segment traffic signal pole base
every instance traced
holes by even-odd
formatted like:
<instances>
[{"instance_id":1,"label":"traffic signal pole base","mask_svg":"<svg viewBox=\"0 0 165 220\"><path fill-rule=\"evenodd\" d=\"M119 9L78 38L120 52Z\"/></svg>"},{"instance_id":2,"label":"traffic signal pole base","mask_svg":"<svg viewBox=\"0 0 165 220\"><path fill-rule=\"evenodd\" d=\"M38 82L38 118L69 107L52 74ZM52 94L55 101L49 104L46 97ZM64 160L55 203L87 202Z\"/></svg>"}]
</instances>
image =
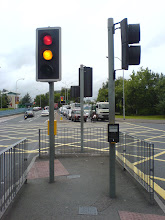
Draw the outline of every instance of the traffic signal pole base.
<instances>
[{"instance_id":1,"label":"traffic signal pole base","mask_svg":"<svg viewBox=\"0 0 165 220\"><path fill-rule=\"evenodd\" d=\"M109 152L110 156L109 154L109 166L110 164L109 173L110 171L109 176L110 180L109 181L109 194L110 198L116 198L116 182L115 167L115 159L116 161L115 154L115 145L114 143L110 143L109 146L110 147Z\"/></svg>"}]
</instances>

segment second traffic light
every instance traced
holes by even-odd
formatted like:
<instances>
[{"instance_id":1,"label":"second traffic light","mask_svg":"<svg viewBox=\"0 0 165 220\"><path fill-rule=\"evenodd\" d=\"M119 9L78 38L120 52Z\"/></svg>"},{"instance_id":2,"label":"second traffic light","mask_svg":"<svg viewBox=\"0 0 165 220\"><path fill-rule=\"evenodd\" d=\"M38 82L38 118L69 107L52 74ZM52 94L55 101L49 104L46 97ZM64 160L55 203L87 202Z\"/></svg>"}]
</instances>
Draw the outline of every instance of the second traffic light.
<instances>
[{"instance_id":1,"label":"second traffic light","mask_svg":"<svg viewBox=\"0 0 165 220\"><path fill-rule=\"evenodd\" d=\"M60 81L61 79L61 28L59 27L51 27L47 28L37 28L36 31L36 81L47 82L51 82Z\"/></svg>"},{"instance_id":2,"label":"second traffic light","mask_svg":"<svg viewBox=\"0 0 165 220\"><path fill-rule=\"evenodd\" d=\"M71 86L70 96L71 98L75 98L80 97L80 86Z\"/></svg>"},{"instance_id":3,"label":"second traffic light","mask_svg":"<svg viewBox=\"0 0 165 220\"><path fill-rule=\"evenodd\" d=\"M65 104L64 96L60 96L60 102L61 104Z\"/></svg>"},{"instance_id":4,"label":"second traffic light","mask_svg":"<svg viewBox=\"0 0 165 220\"><path fill-rule=\"evenodd\" d=\"M127 17L120 22L121 29L121 33L122 51L122 69L128 70L129 65L139 65L140 63L141 50L141 46L137 45L136 46L132 46L132 44L136 44L139 43L140 39L140 25L138 24L127 24Z\"/></svg>"},{"instance_id":5,"label":"second traffic light","mask_svg":"<svg viewBox=\"0 0 165 220\"><path fill-rule=\"evenodd\" d=\"M84 97L92 97L93 95L93 69L90 67L84 67ZM79 69L79 87L80 85L80 67Z\"/></svg>"}]
</instances>

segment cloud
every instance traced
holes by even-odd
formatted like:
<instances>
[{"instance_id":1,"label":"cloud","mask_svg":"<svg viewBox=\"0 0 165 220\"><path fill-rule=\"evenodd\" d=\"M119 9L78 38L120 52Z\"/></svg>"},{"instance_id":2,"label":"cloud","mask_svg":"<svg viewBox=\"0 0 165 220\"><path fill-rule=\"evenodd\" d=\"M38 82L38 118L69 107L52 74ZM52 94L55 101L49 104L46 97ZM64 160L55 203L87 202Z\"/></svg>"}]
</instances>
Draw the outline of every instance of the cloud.
<instances>
[{"instance_id":1,"label":"cloud","mask_svg":"<svg viewBox=\"0 0 165 220\"><path fill-rule=\"evenodd\" d=\"M1 3L0 14L1 24L0 47L0 90L3 89L15 90L16 86L16 82L20 77L26 79L18 82L18 89L22 96L28 92L33 96L36 94L48 92L49 88L48 83L44 83L36 82L35 58L36 28L40 27L55 26L62 26L62 82L55 83L55 90L64 86L63 82L74 85L78 84L78 69L82 63L93 68L93 88L95 97L103 82L106 82L108 77L108 61L106 57L108 54L108 45L107 18L114 18L114 23L119 22L127 16L129 23L140 23L141 31L141 40L140 44L142 49L140 66L148 67L156 72L165 72L164 61L164 53L165 45L164 41L165 35L165 26L164 21L165 17L164 10L164 1L160 0L156 2L151 0L148 6L148 1L137 0L133 1L129 0L122 1L96 0L60 0L62 1L52 0L48 1L42 0L31 0L27 1L23 0L6 0ZM121 58L121 45L120 30L115 30L114 39L115 42L114 49L115 56ZM130 66L128 71L123 71L127 79L133 70L138 70L139 66ZM121 62L115 59L115 68L118 69L121 67ZM122 71L117 71L116 77L122 76Z\"/></svg>"},{"instance_id":2,"label":"cloud","mask_svg":"<svg viewBox=\"0 0 165 220\"><path fill-rule=\"evenodd\" d=\"M34 65L35 63L35 52L33 47L29 46L26 45L18 49L16 48L10 53L6 55L6 62L8 66L9 71L10 70L13 69L19 70L17 69L21 69L23 66L27 66Z\"/></svg>"}]
</instances>

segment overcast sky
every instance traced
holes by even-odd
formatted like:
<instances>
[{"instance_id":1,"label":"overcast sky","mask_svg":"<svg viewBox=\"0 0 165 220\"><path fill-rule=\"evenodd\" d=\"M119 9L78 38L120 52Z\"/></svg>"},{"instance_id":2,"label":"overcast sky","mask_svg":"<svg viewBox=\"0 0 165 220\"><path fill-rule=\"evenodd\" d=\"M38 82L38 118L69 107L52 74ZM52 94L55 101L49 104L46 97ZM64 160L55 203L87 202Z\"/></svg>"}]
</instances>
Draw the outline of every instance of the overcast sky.
<instances>
[{"instance_id":1,"label":"overcast sky","mask_svg":"<svg viewBox=\"0 0 165 220\"><path fill-rule=\"evenodd\" d=\"M96 98L98 90L102 85L102 83L107 81L108 75L108 60L106 57L108 54L108 39L107 22L108 18L113 18L115 23L119 22L123 19L128 18L128 24L140 23L141 33L141 64L138 66L131 66L128 71L124 71L125 78L128 79L133 70L137 71L141 66L146 67L157 73L161 73L165 74L165 63L164 59L165 43L165 5L163 0L159 0L155 1L151 0L113 0L115 1L107 0L51 0L47 1L43 0L0 0L0 64L0 90L5 89L15 92L17 83L17 92L21 93L22 98L28 92L33 99L39 93L45 94L49 90L48 83L44 82L36 82L35 52L36 42L36 28L49 26L51 27L60 26L62 29L62 81L54 83L55 90L58 90L65 86L78 85L78 69L82 63L85 66L93 67L93 89L94 95ZM114 37L115 44L114 47L115 57L121 58L121 47L120 30L116 30ZM115 69L121 68L121 61L115 58ZM117 78L124 73L121 71L117 71ZM24 78L24 80L19 79Z\"/></svg>"}]
</instances>

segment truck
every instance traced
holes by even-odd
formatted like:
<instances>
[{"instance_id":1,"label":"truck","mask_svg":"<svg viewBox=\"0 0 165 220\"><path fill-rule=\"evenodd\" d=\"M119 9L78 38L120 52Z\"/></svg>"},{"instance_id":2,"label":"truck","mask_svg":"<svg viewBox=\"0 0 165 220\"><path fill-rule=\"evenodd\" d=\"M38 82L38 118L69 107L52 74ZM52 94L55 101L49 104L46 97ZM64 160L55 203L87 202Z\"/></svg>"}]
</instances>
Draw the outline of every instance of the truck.
<instances>
[{"instance_id":1,"label":"truck","mask_svg":"<svg viewBox=\"0 0 165 220\"><path fill-rule=\"evenodd\" d=\"M70 105L71 109L81 109L81 107L80 103L71 103Z\"/></svg>"},{"instance_id":2,"label":"truck","mask_svg":"<svg viewBox=\"0 0 165 220\"><path fill-rule=\"evenodd\" d=\"M108 120L109 118L109 102L98 102L94 105L92 105L91 113L90 115L92 118L93 114L97 114L96 115L97 120Z\"/></svg>"}]
</instances>

